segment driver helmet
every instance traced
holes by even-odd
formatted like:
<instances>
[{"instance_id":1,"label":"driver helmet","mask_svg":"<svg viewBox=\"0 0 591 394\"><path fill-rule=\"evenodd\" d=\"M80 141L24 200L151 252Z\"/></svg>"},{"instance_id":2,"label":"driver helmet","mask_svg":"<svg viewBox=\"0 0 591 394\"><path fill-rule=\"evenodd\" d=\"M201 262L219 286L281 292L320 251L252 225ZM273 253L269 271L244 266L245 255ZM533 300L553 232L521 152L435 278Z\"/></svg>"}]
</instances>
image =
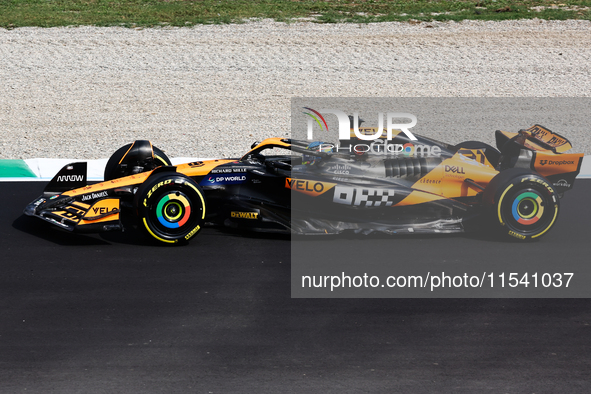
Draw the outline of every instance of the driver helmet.
<instances>
[{"instance_id":1,"label":"driver helmet","mask_svg":"<svg viewBox=\"0 0 591 394\"><path fill-rule=\"evenodd\" d=\"M315 142L310 143L306 149L315 152L320 152L329 153L333 152L333 145L325 142L317 141L313 141ZM312 155L303 155L302 160L302 164L309 165L314 165L314 163L321 160L321 157Z\"/></svg>"}]
</instances>

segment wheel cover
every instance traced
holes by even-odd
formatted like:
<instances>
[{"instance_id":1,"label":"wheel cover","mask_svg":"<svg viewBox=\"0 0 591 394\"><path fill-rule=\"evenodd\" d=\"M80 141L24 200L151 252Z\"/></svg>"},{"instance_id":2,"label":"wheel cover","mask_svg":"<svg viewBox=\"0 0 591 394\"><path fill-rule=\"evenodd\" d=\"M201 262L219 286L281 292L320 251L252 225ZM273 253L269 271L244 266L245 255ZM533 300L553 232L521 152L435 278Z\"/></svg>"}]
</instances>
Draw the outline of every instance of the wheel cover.
<instances>
[{"instance_id":1,"label":"wheel cover","mask_svg":"<svg viewBox=\"0 0 591 394\"><path fill-rule=\"evenodd\" d=\"M514 220L521 224L528 226L534 224L540 220L544 213L543 199L536 191L526 191L516 196L512 205L512 213Z\"/></svg>"},{"instance_id":2,"label":"wheel cover","mask_svg":"<svg viewBox=\"0 0 591 394\"><path fill-rule=\"evenodd\" d=\"M187 198L179 192L174 192L172 193L166 194L160 198L156 208L156 216L160 224L165 227L171 229L181 228L189 219L191 215L191 205Z\"/></svg>"}]
</instances>

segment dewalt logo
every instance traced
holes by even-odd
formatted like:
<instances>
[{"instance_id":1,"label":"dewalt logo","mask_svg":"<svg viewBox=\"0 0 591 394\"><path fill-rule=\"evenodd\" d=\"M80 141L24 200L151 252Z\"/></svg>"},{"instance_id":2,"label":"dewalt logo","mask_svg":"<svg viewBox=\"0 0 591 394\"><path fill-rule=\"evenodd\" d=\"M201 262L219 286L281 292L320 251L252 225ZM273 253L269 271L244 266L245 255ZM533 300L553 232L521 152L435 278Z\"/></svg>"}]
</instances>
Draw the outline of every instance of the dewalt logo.
<instances>
[{"instance_id":1,"label":"dewalt logo","mask_svg":"<svg viewBox=\"0 0 591 394\"><path fill-rule=\"evenodd\" d=\"M231 213L231 217L233 218L246 219L258 219L259 217L259 213L257 212L246 212L232 211Z\"/></svg>"}]
</instances>

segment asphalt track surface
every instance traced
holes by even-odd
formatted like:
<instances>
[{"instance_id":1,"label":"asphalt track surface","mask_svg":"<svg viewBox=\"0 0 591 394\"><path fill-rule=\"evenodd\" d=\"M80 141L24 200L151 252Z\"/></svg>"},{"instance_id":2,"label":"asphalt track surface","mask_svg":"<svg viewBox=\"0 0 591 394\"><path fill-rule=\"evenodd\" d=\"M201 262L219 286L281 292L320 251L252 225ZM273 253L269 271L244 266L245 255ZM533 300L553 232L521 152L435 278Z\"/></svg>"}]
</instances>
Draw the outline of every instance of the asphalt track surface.
<instances>
[{"instance_id":1,"label":"asphalt track surface","mask_svg":"<svg viewBox=\"0 0 591 394\"><path fill-rule=\"evenodd\" d=\"M0 393L360 393L591 393L591 302L587 299L290 299L290 240L286 238L242 235L208 227L189 246L172 248L153 245L133 233L77 236L54 229L37 220L21 216L22 208L42 192L43 183L0 183L0 269ZM590 181L578 181L571 198L584 198L591 188ZM587 231L588 223L574 220L556 226L579 226L576 231Z\"/></svg>"}]
</instances>

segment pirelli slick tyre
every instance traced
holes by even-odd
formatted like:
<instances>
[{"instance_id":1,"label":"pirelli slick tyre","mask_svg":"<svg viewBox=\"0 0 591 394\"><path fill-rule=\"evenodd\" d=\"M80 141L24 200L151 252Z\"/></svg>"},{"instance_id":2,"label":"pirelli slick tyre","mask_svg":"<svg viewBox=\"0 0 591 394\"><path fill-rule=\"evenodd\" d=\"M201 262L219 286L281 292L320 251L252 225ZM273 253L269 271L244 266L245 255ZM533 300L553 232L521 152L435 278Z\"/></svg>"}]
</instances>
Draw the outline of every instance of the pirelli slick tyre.
<instances>
[{"instance_id":1,"label":"pirelli slick tyre","mask_svg":"<svg viewBox=\"0 0 591 394\"><path fill-rule=\"evenodd\" d=\"M489 184L483 193L483 202L492 208L492 217L495 224L501 231L508 235L524 241L534 240L543 235L554 225L559 213L559 198L551 183L541 176L529 170L521 169L509 169L498 174Z\"/></svg>"},{"instance_id":2,"label":"pirelli slick tyre","mask_svg":"<svg viewBox=\"0 0 591 394\"><path fill-rule=\"evenodd\" d=\"M161 242L168 244L184 243L196 235L201 229L204 222L206 209L205 199L202 191L198 184L188 177L178 173L171 172L158 175L147 179L137 192L134 202L141 227L152 237Z\"/></svg>"},{"instance_id":3,"label":"pirelli slick tyre","mask_svg":"<svg viewBox=\"0 0 591 394\"><path fill-rule=\"evenodd\" d=\"M151 145L150 141L135 141L134 143L128 144L115 151L108 161L105 167L104 176L104 181L115 179L134 174L152 170L157 167L162 166L168 166L172 165L170 160L163 151L156 147ZM134 150L130 149L133 147L137 148Z\"/></svg>"}]
</instances>

